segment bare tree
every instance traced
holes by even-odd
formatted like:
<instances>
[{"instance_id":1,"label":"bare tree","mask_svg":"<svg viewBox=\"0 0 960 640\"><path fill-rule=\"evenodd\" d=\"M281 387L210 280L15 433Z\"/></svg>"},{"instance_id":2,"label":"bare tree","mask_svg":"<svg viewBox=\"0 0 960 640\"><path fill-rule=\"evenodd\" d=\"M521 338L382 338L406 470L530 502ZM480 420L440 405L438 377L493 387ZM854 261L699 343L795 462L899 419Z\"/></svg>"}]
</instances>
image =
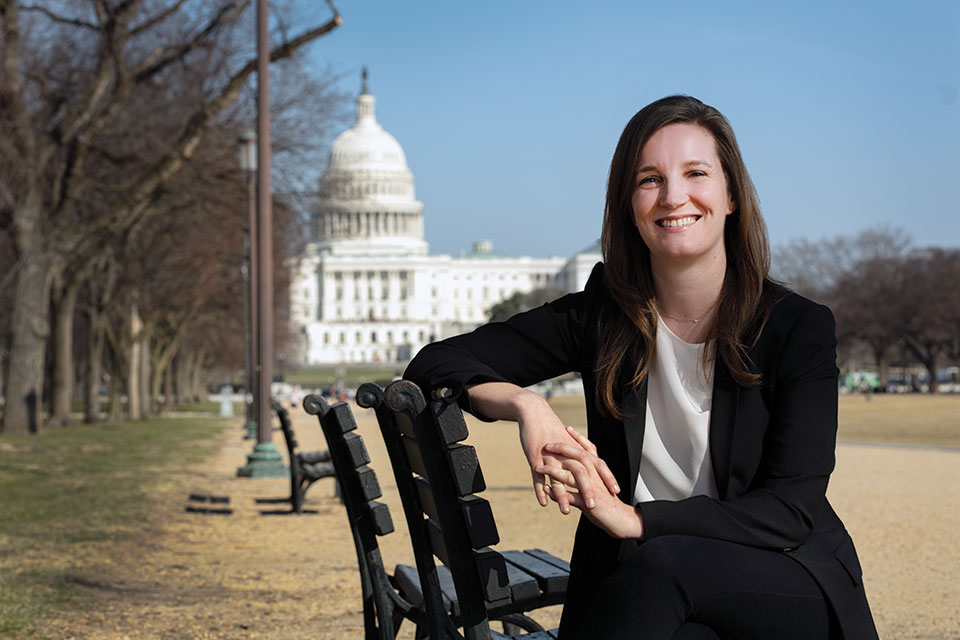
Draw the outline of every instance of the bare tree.
<instances>
[{"instance_id":1,"label":"bare tree","mask_svg":"<svg viewBox=\"0 0 960 640\"><path fill-rule=\"evenodd\" d=\"M900 343L902 327L900 326L901 302L900 294L903 288L902 268L903 258L897 254L876 256L863 259L852 266L849 271L838 278L831 289L824 294L824 299L832 308L836 317L839 341L843 344L860 341L867 346L879 369L879 386L886 388L888 380L888 359L892 349Z\"/></svg>"},{"instance_id":2,"label":"bare tree","mask_svg":"<svg viewBox=\"0 0 960 640\"><path fill-rule=\"evenodd\" d=\"M866 230L854 236L836 236L816 240L796 239L775 248L773 255L773 274L779 279L787 283L796 291L814 299L824 300L843 278L857 274L865 261L901 256L910 246L911 238L904 230L881 226Z\"/></svg>"},{"instance_id":3,"label":"bare tree","mask_svg":"<svg viewBox=\"0 0 960 640\"><path fill-rule=\"evenodd\" d=\"M949 354L956 343L958 327L957 319L960 313L960 249L929 248L914 252L904 260L901 266L901 286L897 299L900 333L909 352L926 368L929 378L929 393L936 393L938 388L937 373L942 356Z\"/></svg>"},{"instance_id":4,"label":"bare tree","mask_svg":"<svg viewBox=\"0 0 960 640\"><path fill-rule=\"evenodd\" d=\"M9 218L17 257L5 409L2 429L4 433L24 432L36 424L47 341L52 284L91 252L86 247L123 232L157 211L151 207L161 189L195 153L211 122L237 99L257 65L241 44L237 25L251 2L242 0L148 2L144 0L69 2L51 2L39 7L11 0L0 0L0 124L9 133L0 140L0 220ZM162 141L141 135L141 144L156 143L156 155L129 171L103 172L110 162L123 166L123 158L95 153L99 141L128 107L145 103L177 68L203 69L206 81L178 98L194 107ZM278 41L271 54L273 61L289 57L302 46L335 29L341 20L332 4L328 21Z\"/></svg>"}]
</instances>

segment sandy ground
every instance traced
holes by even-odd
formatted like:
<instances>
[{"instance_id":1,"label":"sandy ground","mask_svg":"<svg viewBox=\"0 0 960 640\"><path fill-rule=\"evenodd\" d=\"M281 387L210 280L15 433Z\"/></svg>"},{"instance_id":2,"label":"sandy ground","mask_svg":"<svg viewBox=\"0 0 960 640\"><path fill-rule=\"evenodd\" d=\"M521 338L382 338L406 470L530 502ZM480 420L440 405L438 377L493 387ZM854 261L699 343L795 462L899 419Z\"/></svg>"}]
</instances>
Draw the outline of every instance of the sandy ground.
<instances>
[{"instance_id":1,"label":"sandy ground","mask_svg":"<svg viewBox=\"0 0 960 640\"><path fill-rule=\"evenodd\" d=\"M318 481L307 495L307 514L290 515L288 503L276 501L289 496L288 480L237 478L236 471L252 448L238 425L224 434L218 453L188 475L181 488L165 496L147 523L142 541L119 548L99 569L78 571L73 587L91 598L81 611L52 613L40 622L40 630L50 638L130 639L139 638L312 638L318 640L362 637L360 591L355 554L343 508L333 496L332 480ZM955 542L960 524L960 451L845 444L838 447L838 464L829 491L830 499L854 536L865 571L865 581L882 639L960 639L960 546ZM469 420L471 443L477 447L500 532L502 549L538 547L569 558L576 519L536 505L513 425L482 424ZM398 529L381 540L387 567L412 561L397 494L371 411L353 408ZM316 420L300 411L294 425L304 450L326 448ZM230 508L230 514L188 512L187 506L206 506L188 499L192 493L230 498L228 504L205 505ZM560 607L554 607L535 616L546 625L556 626ZM408 623L400 637L413 638ZM286 454L279 431L275 444Z\"/></svg>"}]
</instances>

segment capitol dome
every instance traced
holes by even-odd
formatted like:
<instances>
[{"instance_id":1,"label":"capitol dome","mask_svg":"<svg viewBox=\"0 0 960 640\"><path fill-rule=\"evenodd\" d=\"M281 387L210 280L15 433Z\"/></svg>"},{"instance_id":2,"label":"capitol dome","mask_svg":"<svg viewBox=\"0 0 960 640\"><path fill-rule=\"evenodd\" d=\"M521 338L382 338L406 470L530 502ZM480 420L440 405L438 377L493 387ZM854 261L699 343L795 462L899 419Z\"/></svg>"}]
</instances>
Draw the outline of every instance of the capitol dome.
<instances>
[{"instance_id":1,"label":"capitol dome","mask_svg":"<svg viewBox=\"0 0 960 640\"><path fill-rule=\"evenodd\" d=\"M423 238L422 203L415 199L414 178L407 165L404 152L398 141L375 120L375 98L369 93L364 69L362 90L356 101L356 122L352 127L338 136L332 146L327 170L319 181L320 203L314 216L319 243L333 249L401 250L405 253L426 253L427 248Z\"/></svg>"},{"instance_id":2,"label":"capitol dome","mask_svg":"<svg viewBox=\"0 0 960 640\"><path fill-rule=\"evenodd\" d=\"M380 124L376 122L374 110L375 98L367 92L357 98L357 119L354 126L340 135L333 144L330 155L329 171L379 170L404 172L409 174L403 149L392 135L385 131Z\"/></svg>"}]
</instances>

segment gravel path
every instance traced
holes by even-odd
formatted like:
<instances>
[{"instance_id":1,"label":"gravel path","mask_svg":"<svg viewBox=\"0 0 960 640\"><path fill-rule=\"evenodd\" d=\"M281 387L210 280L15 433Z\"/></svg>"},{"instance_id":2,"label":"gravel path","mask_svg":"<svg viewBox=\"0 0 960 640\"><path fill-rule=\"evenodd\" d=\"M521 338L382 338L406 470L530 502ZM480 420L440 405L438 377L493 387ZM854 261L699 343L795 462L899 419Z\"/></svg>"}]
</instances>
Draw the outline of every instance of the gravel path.
<instances>
[{"instance_id":1,"label":"gravel path","mask_svg":"<svg viewBox=\"0 0 960 640\"><path fill-rule=\"evenodd\" d=\"M363 637L355 553L342 508L333 496L332 481L321 480L307 494L307 514L290 515L288 503L274 502L289 495L288 480L236 478L235 473L253 447L238 427L223 435L222 446L177 492L165 495L138 543L122 547L97 570L79 572L73 588L92 599L81 611L51 613L39 626L49 638L120 639L279 638L304 637L320 640ZM829 491L831 500L855 538L865 570L865 581L882 639L960 639L960 548L954 540L960 525L960 451L840 444L837 465ZM488 487L486 494L497 516L504 548L538 547L569 558L576 519L536 506L525 465L512 425L470 423L472 444L477 447ZM397 495L371 412L354 408L398 531L381 540L386 564L412 563ZM294 419L297 435L306 451L326 447L314 418L301 414ZM229 501L229 514L187 512L187 506L206 506L188 499L190 493L227 497ZM557 623L559 606L536 617L549 626ZM412 638L412 629L407 624L401 638ZM277 449L285 451L278 431Z\"/></svg>"}]
</instances>

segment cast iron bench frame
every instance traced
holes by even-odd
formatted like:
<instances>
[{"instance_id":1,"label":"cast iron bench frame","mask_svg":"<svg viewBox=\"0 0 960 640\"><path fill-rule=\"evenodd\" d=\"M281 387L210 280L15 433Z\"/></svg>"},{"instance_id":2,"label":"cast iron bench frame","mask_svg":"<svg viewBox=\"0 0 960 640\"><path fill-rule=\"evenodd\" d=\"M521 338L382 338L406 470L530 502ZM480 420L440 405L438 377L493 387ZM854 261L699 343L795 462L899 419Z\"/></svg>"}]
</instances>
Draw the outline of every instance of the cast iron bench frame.
<instances>
[{"instance_id":1,"label":"cast iron bench frame","mask_svg":"<svg viewBox=\"0 0 960 640\"><path fill-rule=\"evenodd\" d=\"M291 495L290 499L292 511L298 514L302 513L305 496L306 492L314 482L322 478L335 476L334 466L330 462L331 457L328 450L321 450L309 452L299 452L288 410L279 403L274 401L273 407L278 416L289 456L290 462Z\"/></svg>"}]
</instances>

